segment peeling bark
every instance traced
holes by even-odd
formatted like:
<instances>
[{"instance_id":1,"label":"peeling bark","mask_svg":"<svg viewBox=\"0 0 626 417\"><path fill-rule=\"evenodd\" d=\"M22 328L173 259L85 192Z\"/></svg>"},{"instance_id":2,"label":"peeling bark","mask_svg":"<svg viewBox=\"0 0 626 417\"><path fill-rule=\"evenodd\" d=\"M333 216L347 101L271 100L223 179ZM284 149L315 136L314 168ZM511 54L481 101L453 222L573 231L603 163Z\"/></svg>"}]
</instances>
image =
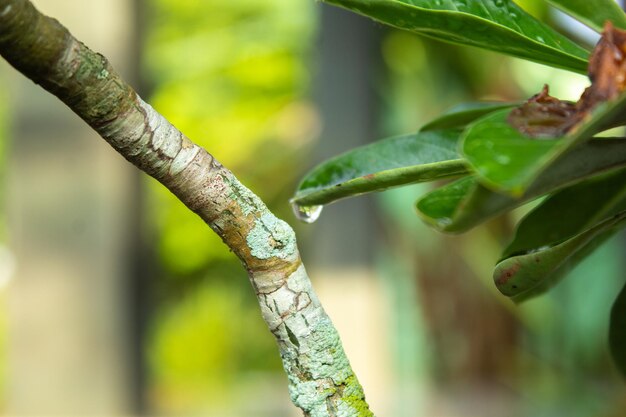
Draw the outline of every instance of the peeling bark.
<instances>
[{"instance_id":1,"label":"peeling bark","mask_svg":"<svg viewBox=\"0 0 626 417\"><path fill-rule=\"evenodd\" d=\"M338 335L314 292L299 255L293 230L269 211L263 202L205 150L192 142L136 94L134 90L120 78L103 56L92 51L76 39L57 21L38 12L28 0L0 0L0 54L15 68L60 99L95 130L117 151L133 164L158 180L207 223L240 259L248 273L261 307L262 315L276 339L288 378L292 401L310 417L341 416L372 416L362 390L344 352Z\"/></svg>"}]
</instances>

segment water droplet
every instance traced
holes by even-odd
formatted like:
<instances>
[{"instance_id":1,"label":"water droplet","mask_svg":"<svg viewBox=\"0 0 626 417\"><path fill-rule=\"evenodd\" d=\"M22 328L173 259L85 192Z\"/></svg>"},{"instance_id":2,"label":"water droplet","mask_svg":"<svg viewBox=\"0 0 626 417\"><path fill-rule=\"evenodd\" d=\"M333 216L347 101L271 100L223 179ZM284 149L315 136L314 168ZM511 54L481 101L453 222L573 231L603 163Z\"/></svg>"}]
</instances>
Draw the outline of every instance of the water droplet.
<instances>
[{"instance_id":1,"label":"water droplet","mask_svg":"<svg viewBox=\"0 0 626 417\"><path fill-rule=\"evenodd\" d=\"M438 6L441 6L442 4L442 0L435 0L435 4Z\"/></svg>"},{"instance_id":2,"label":"water droplet","mask_svg":"<svg viewBox=\"0 0 626 417\"><path fill-rule=\"evenodd\" d=\"M495 0L495 4L498 8L499 7L503 6L504 2L504 0Z\"/></svg>"},{"instance_id":3,"label":"water droplet","mask_svg":"<svg viewBox=\"0 0 626 417\"><path fill-rule=\"evenodd\" d=\"M501 164L504 165L506 165L510 163L510 157L505 155L497 155L496 157L496 161Z\"/></svg>"},{"instance_id":4,"label":"water droplet","mask_svg":"<svg viewBox=\"0 0 626 417\"><path fill-rule=\"evenodd\" d=\"M536 39L538 42L545 43L545 40L540 36L536 36Z\"/></svg>"},{"instance_id":5,"label":"water droplet","mask_svg":"<svg viewBox=\"0 0 626 417\"><path fill-rule=\"evenodd\" d=\"M552 248L553 247L549 245L546 245L530 249L518 254L515 254L515 256L521 255L525 255L534 254L540 252L542 252L548 250Z\"/></svg>"},{"instance_id":6,"label":"water droplet","mask_svg":"<svg viewBox=\"0 0 626 417\"><path fill-rule=\"evenodd\" d=\"M452 219L447 217L443 217L436 219L437 226L442 229L444 229L452 224Z\"/></svg>"},{"instance_id":7,"label":"water droplet","mask_svg":"<svg viewBox=\"0 0 626 417\"><path fill-rule=\"evenodd\" d=\"M514 19L514 20L518 18L518 15L514 12L510 12L509 14L510 18Z\"/></svg>"},{"instance_id":8,"label":"water droplet","mask_svg":"<svg viewBox=\"0 0 626 417\"><path fill-rule=\"evenodd\" d=\"M292 207L293 212L297 219L303 222L308 223L313 223L319 218L323 208L323 205L303 206L293 202Z\"/></svg>"}]
</instances>

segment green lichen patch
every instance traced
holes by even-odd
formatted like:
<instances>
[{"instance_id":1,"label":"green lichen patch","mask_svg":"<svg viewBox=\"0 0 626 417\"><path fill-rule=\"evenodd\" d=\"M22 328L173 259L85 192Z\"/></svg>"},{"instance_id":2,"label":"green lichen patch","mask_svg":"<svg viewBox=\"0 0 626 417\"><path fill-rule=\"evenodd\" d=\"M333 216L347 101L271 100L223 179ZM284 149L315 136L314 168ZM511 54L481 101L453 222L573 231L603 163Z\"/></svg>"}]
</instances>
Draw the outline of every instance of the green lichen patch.
<instances>
[{"instance_id":1,"label":"green lichen patch","mask_svg":"<svg viewBox=\"0 0 626 417\"><path fill-rule=\"evenodd\" d=\"M251 255L259 259L268 259L275 257L282 259L292 259L296 253L296 245L295 234L289 225L285 222L277 218L268 212L255 220L255 225L248 234L246 239Z\"/></svg>"},{"instance_id":2,"label":"green lichen patch","mask_svg":"<svg viewBox=\"0 0 626 417\"><path fill-rule=\"evenodd\" d=\"M332 379L335 385L341 385L349 376L353 374L345 354L341 346L341 342L338 333L327 317L320 320L315 326L307 340L308 349L308 353L301 358L301 363L306 367L308 372L316 379L328 378Z\"/></svg>"},{"instance_id":3,"label":"green lichen patch","mask_svg":"<svg viewBox=\"0 0 626 417\"><path fill-rule=\"evenodd\" d=\"M290 391L293 401L312 417L374 417L365 400L362 388L350 367L340 343L339 337L330 320L326 318L318 323L309 337L300 340L300 348L295 357L288 355L283 356L286 368L293 370L289 374L295 376L290 378ZM329 405L333 411L329 415Z\"/></svg>"},{"instance_id":4,"label":"green lichen patch","mask_svg":"<svg viewBox=\"0 0 626 417\"><path fill-rule=\"evenodd\" d=\"M108 70L105 68L104 68L97 74L97 78L101 80L107 78L109 74Z\"/></svg>"},{"instance_id":5,"label":"green lichen patch","mask_svg":"<svg viewBox=\"0 0 626 417\"><path fill-rule=\"evenodd\" d=\"M231 189L231 193L229 196L232 200L237 202L244 216L257 212L265 212L269 213L269 211L265 205L258 196L257 196L240 182L232 175L223 176L226 183L227 182Z\"/></svg>"},{"instance_id":6,"label":"green lichen patch","mask_svg":"<svg viewBox=\"0 0 626 417\"><path fill-rule=\"evenodd\" d=\"M290 377L290 385L289 387L290 395L294 404L295 404L311 417L329 417L328 411L326 405L326 400L333 394L335 390L330 388L329 383L325 388L320 390L320 385L324 381L301 381L296 377Z\"/></svg>"},{"instance_id":7,"label":"green lichen patch","mask_svg":"<svg viewBox=\"0 0 626 417\"><path fill-rule=\"evenodd\" d=\"M348 415L357 417L373 417L374 415L366 402L362 388L355 375L352 375L344 381L345 387L342 393L341 399L344 404L348 406L350 414L345 414Z\"/></svg>"}]
</instances>

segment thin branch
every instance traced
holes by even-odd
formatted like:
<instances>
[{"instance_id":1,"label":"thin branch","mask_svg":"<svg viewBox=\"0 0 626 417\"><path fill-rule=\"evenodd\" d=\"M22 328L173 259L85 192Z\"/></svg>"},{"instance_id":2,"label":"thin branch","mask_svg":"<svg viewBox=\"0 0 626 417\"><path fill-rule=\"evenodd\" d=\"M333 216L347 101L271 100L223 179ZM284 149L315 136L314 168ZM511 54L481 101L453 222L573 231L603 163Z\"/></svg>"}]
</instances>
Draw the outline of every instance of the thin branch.
<instances>
[{"instance_id":1,"label":"thin branch","mask_svg":"<svg viewBox=\"0 0 626 417\"><path fill-rule=\"evenodd\" d=\"M248 273L261 307L263 317L277 340L283 364L288 375L291 400L309 416L372 416L361 388L347 360L337 333L314 292L300 259L293 230L283 221L275 217L258 197L240 183L235 176L218 162L206 151L192 142L140 98L130 86L122 80L102 55L93 52L77 40L58 21L40 14L28 0L0 0L0 54L15 68L60 99L93 128L116 150L132 163L159 181L208 224L240 259Z\"/></svg>"}]
</instances>

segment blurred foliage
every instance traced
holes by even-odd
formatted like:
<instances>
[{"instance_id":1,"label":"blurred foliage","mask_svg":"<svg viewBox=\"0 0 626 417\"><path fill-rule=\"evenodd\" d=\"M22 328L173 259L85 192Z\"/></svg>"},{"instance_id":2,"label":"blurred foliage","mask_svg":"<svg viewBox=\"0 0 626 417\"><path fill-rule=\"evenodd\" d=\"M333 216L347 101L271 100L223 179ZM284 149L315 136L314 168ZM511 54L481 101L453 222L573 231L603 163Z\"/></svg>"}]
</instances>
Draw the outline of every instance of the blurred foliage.
<instances>
[{"instance_id":1,"label":"blurred foliage","mask_svg":"<svg viewBox=\"0 0 626 417\"><path fill-rule=\"evenodd\" d=\"M153 380L150 392L150 404L157 410L175 413L213 407L216 403L237 404L237 382L259 372L273 372L280 369L280 361L274 343L256 307L253 294L245 295L231 281L242 277L230 276L228 281L208 282L197 287L190 293L160 310L154 320L155 325L148 358Z\"/></svg>"},{"instance_id":2,"label":"blurred foliage","mask_svg":"<svg viewBox=\"0 0 626 417\"><path fill-rule=\"evenodd\" d=\"M9 101L7 96L6 89L0 88L0 243L7 237L5 235L6 231L4 206L5 202L4 199L6 195L5 188L5 161L8 145L8 131L9 109L8 105ZM0 87L2 86L3 81L0 77Z\"/></svg>"},{"instance_id":3,"label":"blurred foliage","mask_svg":"<svg viewBox=\"0 0 626 417\"><path fill-rule=\"evenodd\" d=\"M0 306L0 310L4 310L6 303L4 288L12 271L12 266L5 265L13 262L12 255L8 248L4 246L7 237L6 234L5 200L6 192L6 162L8 145L9 115L8 99L5 88L0 88ZM6 314L0 314L0 409L4 409L6 400L7 376L7 354L8 318ZM0 87L6 82L2 79L2 73L0 73Z\"/></svg>"},{"instance_id":4,"label":"blurred foliage","mask_svg":"<svg viewBox=\"0 0 626 417\"><path fill-rule=\"evenodd\" d=\"M514 0L518 5L527 12L537 18L543 21L546 21L548 14L548 7L547 3L543 0Z\"/></svg>"},{"instance_id":5,"label":"blurred foliage","mask_svg":"<svg viewBox=\"0 0 626 417\"><path fill-rule=\"evenodd\" d=\"M378 267L391 278L385 282L402 302L395 302L398 335L395 341L399 373L404 381L412 381L410 373L443 387L474 380L503 387L508 397L520 398L509 416L619 415L618 393L606 352L605 333L610 304L600 301L616 291L623 264L618 254L625 249L616 238L579 266L569 279L549 294L518 308L503 298L491 283L491 268L512 227L509 216L518 218L525 208L490 222L487 227L451 241L422 225L412 213L411 202L429 187L421 185L394 190L378 196L388 234ZM314 109L304 96L309 82L307 55L315 25L314 3L307 0L184 1L152 0L144 66L155 87L151 103L192 139L203 145L265 199L281 215L318 123ZM274 344L258 314L258 307L237 262L213 233L170 194L155 185L149 194L150 215L156 225L156 242L169 281L160 297L165 300L154 317L148 354L151 374L151 400L155 410L179 413L233 400L233 386L242 385L247 374L279 370ZM579 96L587 81L585 77L472 48L463 48L422 39L406 32L392 30L381 41L381 56L387 76L378 88L387 108L381 119L381 137L412 131L459 102L475 100L521 100L537 92L548 82L554 95L570 100ZM543 21L551 17L543 0L519 0L518 4ZM399 279L397 274L412 274L415 282ZM591 291L586 283L590 277L598 278Z\"/></svg>"},{"instance_id":6,"label":"blurred foliage","mask_svg":"<svg viewBox=\"0 0 626 417\"><path fill-rule=\"evenodd\" d=\"M149 26L146 43L145 66L148 77L155 82L151 103L189 137L209 150L221 162L237 173L238 177L269 203L288 195L285 191L295 180L284 172L298 172L302 149L314 136L317 121L314 109L304 96L310 79L306 59L315 24L313 5L305 0L251 0L239 2L217 1L212 2L155 0L151 3ZM164 262L170 271L177 274L188 274L204 269L212 259L229 257L226 247L220 243L218 238L172 196L155 186L153 207L161 238L159 243Z\"/></svg>"},{"instance_id":7,"label":"blurred foliage","mask_svg":"<svg viewBox=\"0 0 626 417\"><path fill-rule=\"evenodd\" d=\"M516 307L496 291L491 279L492 267L512 230L512 225L528 207L500 217L464 236L447 237L434 232L414 218L411 205L415 198L431 189L431 185L415 185L381 193L377 198L385 215L389 238L383 244L397 261L388 273L390 286L397 282L398 253L413 260L407 264L418 283L415 298L421 307L420 317L412 319L421 324L426 335L418 335L414 341L421 365L415 365L417 376L430 385L434 376L438 392L444 392L464 383L493 390L491 397L509 404L508 416L622 416L624 392L608 357L606 339L610 302L620 287L626 266L620 253L624 251L623 237L614 238L571 272L568 280L560 284L550 294ZM538 92L544 83L549 83L554 95L568 99L576 99L588 83L585 77L560 70L471 48L462 48L424 39L402 31L390 30L382 41L381 52L388 76L380 90L386 105L382 120L382 137L414 131L439 114L460 102L478 100L521 100ZM520 5L542 20L551 17L542 1L517 1ZM397 304L397 318L415 314L415 310ZM468 299L471 304L467 311L462 310ZM490 397L480 409L487 410Z\"/></svg>"},{"instance_id":8,"label":"blurred foliage","mask_svg":"<svg viewBox=\"0 0 626 417\"><path fill-rule=\"evenodd\" d=\"M194 141L207 149L279 214L286 214L289 208L286 203L300 169L305 150L317 131L317 115L305 96L310 78L307 59L316 24L313 2L306 0L245 0L241 1L149 0L144 63L145 76L153 83L151 104ZM164 271L157 297L159 304L152 323L148 347L151 406L156 410L178 413L204 409L228 402L239 403L231 398L246 376L256 372L276 372L281 368L274 342L260 316L257 303L240 264L211 230L172 195L157 184L151 181L148 198L150 224L155 226L155 242Z\"/></svg>"}]
</instances>

